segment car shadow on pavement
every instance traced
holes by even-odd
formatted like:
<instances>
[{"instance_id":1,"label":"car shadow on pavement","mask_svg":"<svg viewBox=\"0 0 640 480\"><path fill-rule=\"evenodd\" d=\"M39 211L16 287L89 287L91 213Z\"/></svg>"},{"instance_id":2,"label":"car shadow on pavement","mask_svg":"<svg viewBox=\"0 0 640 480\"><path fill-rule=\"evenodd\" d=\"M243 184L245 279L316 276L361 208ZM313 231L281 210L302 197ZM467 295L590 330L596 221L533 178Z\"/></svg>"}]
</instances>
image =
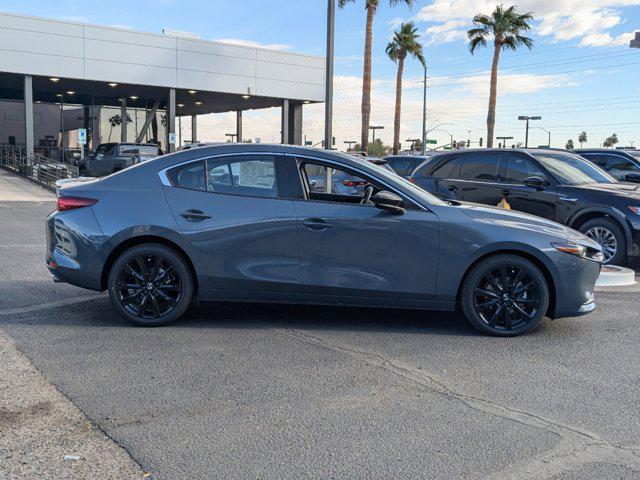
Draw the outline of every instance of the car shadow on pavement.
<instances>
[{"instance_id":1,"label":"car shadow on pavement","mask_svg":"<svg viewBox=\"0 0 640 480\"><path fill-rule=\"evenodd\" d=\"M341 307L306 305L264 304L215 302L192 307L181 320L173 324L177 328L214 328L219 327L250 328L277 328L346 331L368 331L440 335L477 335L477 333L460 313L452 312L382 308Z\"/></svg>"}]
</instances>

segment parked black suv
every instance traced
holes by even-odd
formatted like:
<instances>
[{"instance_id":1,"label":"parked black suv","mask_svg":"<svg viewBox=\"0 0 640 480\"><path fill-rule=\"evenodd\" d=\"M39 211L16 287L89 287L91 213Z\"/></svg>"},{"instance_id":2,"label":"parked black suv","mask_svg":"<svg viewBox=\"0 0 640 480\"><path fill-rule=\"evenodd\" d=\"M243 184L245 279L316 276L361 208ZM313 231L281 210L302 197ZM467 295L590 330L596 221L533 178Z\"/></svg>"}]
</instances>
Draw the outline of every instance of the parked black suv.
<instances>
[{"instance_id":1,"label":"parked black suv","mask_svg":"<svg viewBox=\"0 0 640 480\"><path fill-rule=\"evenodd\" d=\"M603 149L581 149L574 152L591 161L615 178L621 181L627 181L636 183L640 183L640 150Z\"/></svg>"},{"instance_id":2,"label":"parked black suv","mask_svg":"<svg viewBox=\"0 0 640 480\"><path fill-rule=\"evenodd\" d=\"M412 174L410 181L445 200L466 201L510 208L550 219L569 226L584 233L601 244L606 263L621 265L627 262L627 256L640 256L640 185L619 182L601 169L578 155L563 151L546 150L498 149L461 150L436 156L420 165Z\"/></svg>"}]
</instances>

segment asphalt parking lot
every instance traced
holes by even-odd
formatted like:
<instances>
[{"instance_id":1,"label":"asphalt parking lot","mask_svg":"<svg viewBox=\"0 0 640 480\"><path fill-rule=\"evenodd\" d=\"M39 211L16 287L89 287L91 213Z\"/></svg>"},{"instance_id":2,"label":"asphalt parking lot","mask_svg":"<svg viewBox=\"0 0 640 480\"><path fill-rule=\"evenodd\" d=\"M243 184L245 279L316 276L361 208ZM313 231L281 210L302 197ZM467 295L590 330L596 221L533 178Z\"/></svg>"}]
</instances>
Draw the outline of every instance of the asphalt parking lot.
<instances>
[{"instance_id":1,"label":"asphalt parking lot","mask_svg":"<svg viewBox=\"0 0 640 480\"><path fill-rule=\"evenodd\" d=\"M586 317L544 322L540 329L514 340L482 337L458 315L428 312L239 304L214 304L193 308L182 321L164 328L144 329L131 326L113 312L104 296L52 281L44 265L44 218L54 207L53 198L46 195L9 200L0 194L0 329L10 336L45 377L157 479L251 478L368 479L404 478L617 479L640 478L640 301L637 292L598 293L599 310Z\"/></svg>"}]
</instances>

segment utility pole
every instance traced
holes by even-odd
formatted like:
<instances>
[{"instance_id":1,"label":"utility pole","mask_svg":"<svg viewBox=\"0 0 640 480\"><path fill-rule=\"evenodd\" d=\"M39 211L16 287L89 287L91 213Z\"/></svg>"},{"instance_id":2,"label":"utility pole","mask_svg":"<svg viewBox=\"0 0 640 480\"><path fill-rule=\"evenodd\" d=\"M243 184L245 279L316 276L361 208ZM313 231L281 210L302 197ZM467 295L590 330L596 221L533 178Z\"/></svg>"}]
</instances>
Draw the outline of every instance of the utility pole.
<instances>
[{"instance_id":1,"label":"utility pole","mask_svg":"<svg viewBox=\"0 0 640 480\"><path fill-rule=\"evenodd\" d=\"M422 118L423 122L422 129L422 155L424 156L426 152L426 104L427 82L427 67L425 62L424 69L423 92L423 109Z\"/></svg>"},{"instance_id":2,"label":"utility pole","mask_svg":"<svg viewBox=\"0 0 640 480\"><path fill-rule=\"evenodd\" d=\"M502 144L502 148L506 148L506 140L510 140L514 138L513 136L497 136L496 139L498 140L502 140L502 142L499 142Z\"/></svg>"},{"instance_id":3,"label":"utility pole","mask_svg":"<svg viewBox=\"0 0 640 480\"><path fill-rule=\"evenodd\" d=\"M528 148L528 143L529 125L529 121L532 120L540 120L542 116L518 116L518 120L525 121L526 121L525 143L525 148Z\"/></svg>"},{"instance_id":4,"label":"utility pole","mask_svg":"<svg viewBox=\"0 0 640 480\"><path fill-rule=\"evenodd\" d=\"M325 89L325 149L332 150L332 120L333 98L333 75L334 53L334 34L335 12L335 0L328 0L327 9L326 67ZM326 167L325 193L331 193L332 189L332 169Z\"/></svg>"},{"instance_id":5,"label":"utility pole","mask_svg":"<svg viewBox=\"0 0 640 480\"><path fill-rule=\"evenodd\" d=\"M380 130L384 129L384 126L369 126L369 129L372 130L373 134L373 139L372 156L375 157L376 151L376 141L375 143L376 138L375 134L376 130ZM366 155L369 152L365 152Z\"/></svg>"}]
</instances>

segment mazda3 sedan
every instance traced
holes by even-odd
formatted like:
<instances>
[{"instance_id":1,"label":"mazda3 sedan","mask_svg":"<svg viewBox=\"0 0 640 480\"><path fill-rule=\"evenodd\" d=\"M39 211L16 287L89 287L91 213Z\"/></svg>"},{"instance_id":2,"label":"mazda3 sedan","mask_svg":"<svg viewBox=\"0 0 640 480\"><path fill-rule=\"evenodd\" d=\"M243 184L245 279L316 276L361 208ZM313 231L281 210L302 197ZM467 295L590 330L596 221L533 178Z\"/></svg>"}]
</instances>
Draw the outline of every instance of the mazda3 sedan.
<instances>
[{"instance_id":1,"label":"mazda3 sedan","mask_svg":"<svg viewBox=\"0 0 640 480\"><path fill-rule=\"evenodd\" d=\"M555 318L585 314L595 309L594 288L603 257L599 244L576 231L545 219L495 208L442 201L391 172L343 154L289 146L227 144L184 151L156 158L103 178L59 188L58 209L47 218L47 267L57 279L92 290L108 291L114 309L130 321L143 326L160 326L180 318L195 298L201 301L243 301L453 310L459 307L469 321L484 333L505 336L519 335L534 328L545 315ZM337 178L347 175L366 186L359 192L337 193L331 187L321 190L310 188L309 175L319 168L330 168Z\"/></svg>"}]
</instances>

